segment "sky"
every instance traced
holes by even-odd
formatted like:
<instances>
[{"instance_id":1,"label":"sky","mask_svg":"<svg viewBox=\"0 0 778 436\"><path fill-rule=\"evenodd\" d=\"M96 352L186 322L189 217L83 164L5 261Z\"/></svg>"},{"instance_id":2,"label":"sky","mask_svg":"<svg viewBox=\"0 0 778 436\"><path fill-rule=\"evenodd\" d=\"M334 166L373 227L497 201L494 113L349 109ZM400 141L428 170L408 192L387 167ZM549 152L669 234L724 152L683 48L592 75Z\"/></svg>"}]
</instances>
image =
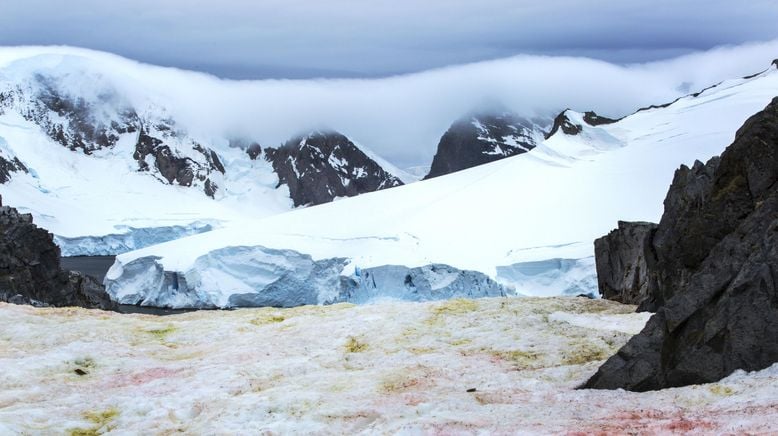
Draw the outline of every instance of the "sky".
<instances>
[{"instance_id":1,"label":"sky","mask_svg":"<svg viewBox=\"0 0 778 436\"><path fill-rule=\"evenodd\" d=\"M742 3L729 0L543 0L425 0L256 0L143 0L121 1L89 0L1 0L0 5L0 45L68 45L111 52L146 63L207 72L223 78L244 79L281 78L374 78L521 55L584 56L620 64L656 61L716 47L778 38L778 3L774 0L750 0Z\"/></svg>"}]
</instances>

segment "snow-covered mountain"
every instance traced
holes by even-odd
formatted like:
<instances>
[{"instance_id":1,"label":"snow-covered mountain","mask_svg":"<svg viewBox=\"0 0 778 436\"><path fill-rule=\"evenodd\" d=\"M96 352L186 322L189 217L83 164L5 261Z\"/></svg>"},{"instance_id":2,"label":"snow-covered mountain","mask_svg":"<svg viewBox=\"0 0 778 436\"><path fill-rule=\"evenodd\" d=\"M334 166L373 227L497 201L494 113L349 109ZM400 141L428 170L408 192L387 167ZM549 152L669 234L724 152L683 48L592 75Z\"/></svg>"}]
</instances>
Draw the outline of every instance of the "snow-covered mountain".
<instances>
[{"instance_id":1,"label":"snow-covered mountain","mask_svg":"<svg viewBox=\"0 0 778 436\"><path fill-rule=\"evenodd\" d=\"M185 113L175 100L144 86L142 67L125 60L104 59L106 55L56 54L20 51L3 52L0 58L0 193L13 205L34 215L37 223L53 232L66 255L85 254L112 254L203 231L240 218L257 218L287 211L295 206L324 203L339 198L401 185L414 179L337 132L314 132L293 138L284 144L257 144L251 137L207 132L178 114ZM183 80L192 80L187 74L173 72ZM199 92L195 82L191 92Z\"/></svg>"},{"instance_id":2,"label":"snow-covered mountain","mask_svg":"<svg viewBox=\"0 0 778 436\"><path fill-rule=\"evenodd\" d=\"M509 112L490 113L486 112L466 116L454 122L441 138L429 172L425 178L432 178L526 152L534 148L543 138L544 123L540 120L530 120Z\"/></svg>"},{"instance_id":3,"label":"snow-covered mountain","mask_svg":"<svg viewBox=\"0 0 778 436\"><path fill-rule=\"evenodd\" d=\"M342 134L335 132L314 132L290 140L279 148L269 148L265 150L266 160L270 161L279 178L279 184L287 185L295 206L327 203L335 198L355 196L359 194L402 185L403 183L399 176L402 172L360 148ZM258 151L256 147L248 151L253 155Z\"/></svg>"},{"instance_id":4,"label":"snow-covered mountain","mask_svg":"<svg viewBox=\"0 0 778 436\"><path fill-rule=\"evenodd\" d=\"M655 221L662 215L662 201L677 167L721 153L746 118L762 109L778 92L778 71L774 68L747 78L730 80L667 105L643 110L613 122L570 110L561 114L557 131L528 152L422 182L237 224L118 256L106 279L109 293L120 302L172 306L231 306L253 301L280 303L358 301L384 296L420 300L450 297L516 294L546 295L596 292L592 241L614 227L618 220Z\"/></svg>"}]
</instances>

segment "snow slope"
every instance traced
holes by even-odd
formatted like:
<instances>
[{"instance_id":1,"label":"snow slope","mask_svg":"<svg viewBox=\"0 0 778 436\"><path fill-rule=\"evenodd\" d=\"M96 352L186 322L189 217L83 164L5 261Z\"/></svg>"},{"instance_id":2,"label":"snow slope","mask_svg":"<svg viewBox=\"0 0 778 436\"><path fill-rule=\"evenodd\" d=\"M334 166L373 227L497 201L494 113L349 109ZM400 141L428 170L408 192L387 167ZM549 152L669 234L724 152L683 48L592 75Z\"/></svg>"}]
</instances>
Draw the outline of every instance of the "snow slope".
<instances>
[{"instance_id":1,"label":"snow slope","mask_svg":"<svg viewBox=\"0 0 778 436\"><path fill-rule=\"evenodd\" d=\"M241 129L224 120L221 130L203 126L187 117L187 102L167 90L165 84L177 83L176 89L188 87L190 94L201 95L201 105L207 106L215 88L229 95L237 84L194 73L143 65L104 53L65 48L0 48L0 175L9 162L23 164L12 166L6 183L0 183L0 192L6 203L33 214L37 224L53 232L66 255L87 254L115 254L184 235L198 233L231 221L260 218L293 209L287 184L281 184L273 164L267 160L268 143L258 155L252 156L239 144L251 145L253 137L241 135ZM342 146L338 153L347 158L359 158L362 166L348 167L377 186L399 184L394 178L412 180L410 176L380 159L364 146ZM329 168L333 156L320 155L307 164L339 174L338 168ZM334 182L350 185L349 173ZM352 185L347 195L359 193ZM308 170L298 163L301 172Z\"/></svg>"},{"instance_id":2,"label":"snow slope","mask_svg":"<svg viewBox=\"0 0 778 436\"><path fill-rule=\"evenodd\" d=\"M420 303L395 302L361 306L341 305L287 309L248 309L232 311L201 311L171 316L125 315L77 308L41 309L0 303L0 368L0 434L518 434L775 434L778 430L778 365L751 374L738 371L716 383L642 393L602 390L575 390L604 360L643 327L649 315L614 302L579 298L494 299Z\"/></svg>"},{"instance_id":3,"label":"snow slope","mask_svg":"<svg viewBox=\"0 0 778 436\"><path fill-rule=\"evenodd\" d=\"M473 279L471 272L481 272L503 285L508 292L532 295L596 292L592 241L612 229L618 220L658 221L662 212L662 202L677 166L722 153L746 118L761 109L778 93L778 72L772 68L752 78L726 81L695 96L684 97L666 107L642 110L615 123L596 127L585 125L581 115L571 111L566 116L583 127L579 135L557 133L527 153L438 178L323 205L234 224L218 230L120 255L106 278L109 292L123 302L143 303L147 293L155 293L154 301L175 305L228 305L230 295L250 289L256 294L268 291L267 286L252 286L245 270L214 267L221 260L214 253L234 259L240 253L246 261L274 250L291 250L295 256L308 255L312 262L346 258L344 269L339 274L352 284L338 289L320 288L318 302L344 301L356 295L344 287L364 287L367 280L362 271L396 265L411 268L444 263ZM406 286L408 299L430 299L432 290L449 288L429 285L420 297L418 287ZM221 280L205 280L200 272L218 270ZM267 283L283 284L283 275L270 275ZM401 272L392 278L395 287L405 277Z\"/></svg>"}]
</instances>

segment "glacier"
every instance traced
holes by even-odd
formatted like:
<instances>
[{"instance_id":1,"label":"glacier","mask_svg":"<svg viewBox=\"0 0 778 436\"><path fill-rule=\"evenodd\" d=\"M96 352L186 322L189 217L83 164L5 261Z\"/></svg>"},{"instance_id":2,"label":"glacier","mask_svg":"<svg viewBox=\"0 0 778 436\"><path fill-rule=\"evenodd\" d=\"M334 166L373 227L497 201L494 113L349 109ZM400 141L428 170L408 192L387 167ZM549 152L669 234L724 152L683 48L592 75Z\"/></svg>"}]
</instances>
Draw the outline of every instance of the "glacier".
<instances>
[{"instance_id":1,"label":"glacier","mask_svg":"<svg viewBox=\"0 0 778 436\"><path fill-rule=\"evenodd\" d=\"M105 235L68 237L54 234L54 241L60 248L62 256L99 256L120 254L168 241L213 230L215 226L211 223L200 221L196 221L187 225L174 225L170 226L137 228L129 226L116 226L119 232Z\"/></svg>"},{"instance_id":2,"label":"glacier","mask_svg":"<svg viewBox=\"0 0 778 436\"><path fill-rule=\"evenodd\" d=\"M559 131L526 153L462 171L384 191L369 193L327 204L228 224L214 230L119 255L105 282L111 294L121 302L175 307L322 304L345 301L363 303L385 298L415 300L505 295L534 296L597 294L592 241L609 232L618 220L657 221L662 213L662 201L677 166L722 153L745 118L762 109L778 91L778 71L772 68L748 78L730 80L663 106L640 110L611 124L591 126L576 111L566 111L566 118L581 126L574 135Z\"/></svg>"},{"instance_id":3,"label":"glacier","mask_svg":"<svg viewBox=\"0 0 778 436\"><path fill-rule=\"evenodd\" d=\"M291 250L277 250L259 246L219 248L197 258L191 267L184 271L166 270L157 257L142 257L124 264L118 261L108 271L105 281L107 291L115 301L125 304L175 308L286 307L316 304L331 304L344 302L366 303L389 299L417 301L428 301L460 297L479 298L511 295L512 292L480 272L464 271L445 265L432 265L416 268L393 265L363 269L355 268L352 275L343 275L349 260L342 258L314 260L308 255Z\"/></svg>"}]
</instances>

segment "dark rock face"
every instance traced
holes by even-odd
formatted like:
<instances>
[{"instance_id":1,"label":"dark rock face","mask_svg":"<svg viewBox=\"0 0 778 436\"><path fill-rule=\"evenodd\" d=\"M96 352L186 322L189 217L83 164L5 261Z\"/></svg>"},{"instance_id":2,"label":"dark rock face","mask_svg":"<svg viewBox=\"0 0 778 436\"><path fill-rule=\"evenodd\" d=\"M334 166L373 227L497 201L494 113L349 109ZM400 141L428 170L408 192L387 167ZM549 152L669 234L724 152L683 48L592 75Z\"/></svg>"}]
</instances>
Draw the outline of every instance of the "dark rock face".
<instances>
[{"instance_id":1,"label":"dark rock face","mask_svg":"<svg viewBox=\"0 0 778 436\"><path fill-rule=\"evenodd\" d=\"M533 122L510 113L484 114L465 117L455 122L441 138L429 172L425 179L447 174L491 162L511 156L527 152L537 145L534 133L537 128Z\"/></svg>"},{"instance_id":2,"label":"dark rock face","mask_svg":"<svg viewBox=\"0 0 778 436\"><path fill-rule=\"evenodd\" d=\"M177 128L174 121L161 114L146 114L142 116L112 87L98 81L95 85L99 91L93 99L70 95L60 89L59 78L37 75L25 86L20 85L0 91L0 110L14 109L27 120L36 124L54 141L73 151L79 151L89 155L103 149L114 147L124 134L137 134L134 156L138 163L138 170L152 172L159 180L171 184L201 187L212 198L219 187L208 176L215 172L225 173L225 169L216 153L202 146ZM1 168L9 166L0 162L0 181L6 171Z\"/></svg>"},{"instance_id":3,"label":"dark rock face","mask_svg":"<svg viewBox=\"0 0 778 436\"><path fill-rule=\"evenodd\" d=\"M305 136L292 139L279 148L265 148L265 157L272 165L279 178L279 186L286 183L295 206L320 204L332 201L335 197L346 197L403 185L402 181L385 170L343 135L335 132L317 132Z\"/></svg>"},{"instance_id":4,"label":"dark rock face","mask_svg":"<svg viewBox=\"0 0 778 436\"><path fill-rule=\"evenodd\" d=\"M612 119L607 117L601 116L592 111L586 111L583 116L583 120L588 124L592 126L606 125L614 123L618 121L617 119Z\"/></svg>"},{"instance_id":5,"label":"dark rock face","mask_svg":"<svg viewBox=\"0 0 778 436\"><path fill-rule=\"evenodd\" d=\"M260 155L262 151L260 144L253 142L247 147L246 151L249 156L251 160L256 160Z\"/></svg>"},{"instance_id":6,"label":"dark rock face","mask_svg":"<svg viewBox=\"0 0 778 436\"><path fill-rule=\"evenodd\" d=\"M545 136L546 140L561 130L564 134L571 135L576 135L582 131L582 126L579 125L572 122L567 115L567 109L555 117L552 128Z\"/></svg>"},{"instance_id":7,"label":"dark rock face","mask_svg":"<svg viewBox=\"0 0 778 436\"><path fill-rule=\"evenodd\" d=\"M551 129L545 136L546 140L561 130L564 134L571 135L577 135L583 130L583 126L575 123L570 119L567 113L569 109L562 112L555 118ZM619 121L617 120L601 116L592 111L586 111L583 116L583 121L591 126L596 126L609 124Z\"/></svg>"},{"instance_id":8,"label":"dark rock face","mask_svg":"<svg viewBox=\"0 0 778 436\"><path fill-rule=\"evenodd\" d=\"M631 339L615 356L611 357L583 387L590 388L620 388L639 391L717 381L737 369L750 371L762 369L778 361L778 97L765 110L751 117L737 132L735 142L718 158L678 170L665 202L665 212L652 239L657 261L649 266L650 302L657 310L642 332Z\"/></svg>"},{"instance_id":9,"label":"dark rock face","mask_svg":"<svg viewBox=\"0 0 778 436\"><path fill-rule=\"evenodd\" d=\"M11 174L15 172L21 171L26 173L27 169L22 162L15 157L11 159L7 159L0 155L0 184L7 183L11 178Z\"/></svg>"},{"instance_id":10,"label":"dark rock face","mask_svg":"<svg viewBox=\"0 0 778 436\"><path fill-rule=\"evenodd\" d=\"M110 310L115 310L117 306L109 297L102 286L91 278L74 272L65 271L60 268L60 250L53 242L51 234L33 224L31 215L18 213L16 209L0 205L0 301L41 306L77 306Z\"/></svg>"},{"instance_id":11,"label":"dark rock face","mask_svg":"<svg viewBox=\"0 0 778 436\"><path fill-rule=\"evenodd\" d=\"M192 150L203 156L197 160L185 156L181 156L162 140L155 136L152 136L146 128L141 126L133 157L138 163L140 171L151 171L147 157L151 156L157 171L167 183L172 184L176 183L182 186L192 186L195 180L203 183L205 194L213 198L219 187L208 177L211 173L217 171L224 174L225 170L217 154L213 151L205 148L199 144L193 143ZM168 124L159 124L154 128L158 132L164 132L163 137L176 137L176 134Z\"/></svg>"},{"instance_id":12,"label":"dark rock face","mask_svg":"<svg viewBox=\"0 0 778 436\"><path fill-rule=\"evenodd\" d=\"M653 235L658 225L652 223L638 222L626 222L620 221L617 229L605 236L594 241L598 285L600 292L604 298L627 304L640 304L648 299L649 278L648 273L647 259L653 259L652 246Z\"/></svg>"}]
</instances>

